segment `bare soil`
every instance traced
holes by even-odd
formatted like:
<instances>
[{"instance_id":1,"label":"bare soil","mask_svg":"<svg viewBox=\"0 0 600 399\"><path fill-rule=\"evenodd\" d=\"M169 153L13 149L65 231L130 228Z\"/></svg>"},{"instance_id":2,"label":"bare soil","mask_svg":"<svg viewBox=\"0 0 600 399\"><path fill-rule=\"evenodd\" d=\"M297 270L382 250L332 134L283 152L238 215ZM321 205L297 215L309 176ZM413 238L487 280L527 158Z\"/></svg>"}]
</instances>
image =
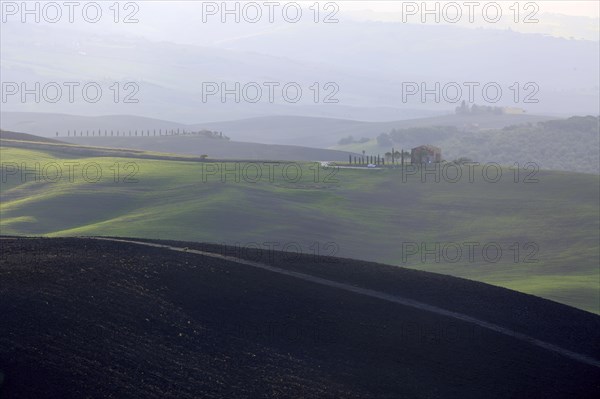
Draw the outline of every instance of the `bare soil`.
<instances>
[{"instance_id":1,"label":"bare soil","mask_svg":"<svg viewBox=\"0 0 600 399\"><path fill-rule=\"evenodd\" d=\"M40 239L5 238L0 241L0 374L2 398L77 398L86 397L197 398L591 398L600 395L600 369L516 339L459 320L215 258L132 244L78 238ZM487 320L599 360L600 317L553 302L480 283L450 277L346 259L246 251L215 245L171 242L179 246L225 253L383 292L394 293Z\"/></svg>"}]
</instances>

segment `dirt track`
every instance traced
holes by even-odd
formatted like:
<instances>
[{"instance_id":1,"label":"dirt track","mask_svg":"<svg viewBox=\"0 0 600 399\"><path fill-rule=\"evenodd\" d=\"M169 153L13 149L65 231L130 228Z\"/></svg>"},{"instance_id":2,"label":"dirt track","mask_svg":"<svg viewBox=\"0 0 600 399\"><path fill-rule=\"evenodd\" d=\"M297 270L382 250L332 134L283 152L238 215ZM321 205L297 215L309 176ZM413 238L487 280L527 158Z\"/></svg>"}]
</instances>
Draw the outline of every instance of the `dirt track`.
<instances>
[{"instance_id":1,"label":"dirt track","mask_svg":"<svg viewBox=\"0 0 600 399\"><path fill-rule=\"evenodd\" d=\"M226 248L212 256L192 252L216 247L189 243L157 243L187 249L174 251L131 243L74 238L70 239L3 239L0 272L0 313L6 317L0 325L0 371L5 375L4 397L88 397L327 398L447 398L515 397L540 398L596 397L600 392L600 369L453 316L411 306L419 302L494 323L592 358L597 358L599 317L547 301L468 281L354 261L308 258L282 263L277 255L272 262L250 261L258 265L229 260ZM388 297L407 297L413 304L389 302ZM350 266L357 268L351 273L340 274ZM391 291L402 288L405 296ZM511 312L502 315L505 304ZM522 306L535 312L527 314Z\"/></svg>"},{"instance_id":2,"label":"dirt track","mask_svg":"<svg viewBox=\"0 0 600 399\"><path fill-rule=\"evenodd\" d=\"M272 272L292 277L306 281L371 297L398 304L403 305L464 321L514 338L543 348L579 362L600 368L600 361L589 356L579 354L504 327L500 326L463 314L447 310L410 299L358 287L301 273L278 268L264 263L254 262L240 258L191 249L184 247L175 247L168 245L138 241L112 238L92 237L94 239L128 243L153 247L217 258L258 268Z\"/></svg>"}]
</instances>

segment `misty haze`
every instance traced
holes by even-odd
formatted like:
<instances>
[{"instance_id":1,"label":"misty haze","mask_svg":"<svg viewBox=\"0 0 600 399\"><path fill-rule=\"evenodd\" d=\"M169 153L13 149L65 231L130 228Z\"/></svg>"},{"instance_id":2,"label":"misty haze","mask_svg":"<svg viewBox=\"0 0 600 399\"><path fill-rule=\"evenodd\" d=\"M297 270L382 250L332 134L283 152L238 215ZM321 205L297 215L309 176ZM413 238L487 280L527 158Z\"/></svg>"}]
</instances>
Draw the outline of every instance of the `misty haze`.
<instances>
[{"instance_id":1,"label":"misty haze","mask_svg":"<svg viewBox=\"0 0 600 399\"><path fill-rule=\"evenodd\" d=\"M600 392L600 5L589 1L98 1L1 1L0 70L0 314L0 397L12 398L538 398L596 398Z\"/></svg>"}]
</instances>

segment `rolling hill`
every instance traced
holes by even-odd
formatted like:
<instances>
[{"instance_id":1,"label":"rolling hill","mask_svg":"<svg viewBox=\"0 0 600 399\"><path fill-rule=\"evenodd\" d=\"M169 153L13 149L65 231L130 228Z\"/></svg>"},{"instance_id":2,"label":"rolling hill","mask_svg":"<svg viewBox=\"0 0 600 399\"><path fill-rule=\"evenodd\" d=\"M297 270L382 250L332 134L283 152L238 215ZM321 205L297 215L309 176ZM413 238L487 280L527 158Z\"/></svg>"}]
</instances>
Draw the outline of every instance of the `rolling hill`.
<instances>
[{"instance_id":1,"label":"rolling hill","mask_svg":"<svg viewBox=\"0 0 600 399\"><path fill-rule=\"evenodd\" d=\"M116 154L100 156L70 154L48 144L48 149L0 147L3 165L0 195L0 227L3 234L63 236L82 235L104 235L187 240L237 245L242 248L271 246L278 249L375 261L472 279L529 293L599 314L598 271L599 244L598 176L561 172L503 169L500 180L491 183L492 171L474 168L472 182L466 169L458 182L442 178L438 183L431 174L425 179L417 172L399 169L365 170L323 168L314 163L286 163L275 165L247 162L209 162L121 157ZM478 243L477 250L470 255L468 243ZM67 162L75 162L77 167L71 175ZM27 173L18 169L23 165L33 170ZM58 178L56 164L63 170ZM459 249L463 252L457 262L456 255Z\"/></svg>"},{"instance_id":2,"label":"rolling hill","mask_svg":"<svg viewBox=\"0 0 600 399\"><path fill-rule=\"evenodd\" d=\"M549 116L531 115L481 115L467 116L450 114L432 117L379 122L367 122L327 118L319 118L283 116L260 117L235 121L228 121L191 125L192 129L204 126L209 129L222 130L238 140L247 141L257 141L267 143L296 144L307 143L315 147L331 147L336 145L339 139L351 135L357 138L365 137L374 138L381 133L397 128L402 128L432 126L450 126L461 128L466 125L477 124L480 129L500 128L517 124L533 123L553 119Z\"/></svg>"},{"instance_id":3,"label":"rolling hill","mask_svg":"<svg viewBox=\"0 0 600 399\"><path fill-rule=\"evenodd\" d=\"M67 144L59 140L51 139L47 137L44 137L31 134L1 130L0 131L0 140L9 140L22 141L33 142L46 143L63 144Z\"/></svg>"},{"instance_id":4,"label":"rolling hill","mask_svg":"<svg viewBox=\"0 0 600 399\"><path fill-rule=\"evenodd\" d=\"M358 155L357 153L340 150L318 148L296 145L281 145L212 139L189 135L178 135L180 136L144 137L90 137L62 138L62 140L81 145L134 149L157 152L164 152L176 154L201 156L205 154L214 159L280 160L289 161L348 161L349 155Z\"/></svg>"},{"instance_id":5,"label":"rolling hill","mask_svg":"<svg viewBox=\"0 0 600 399\"><path fill-rule=\"evenodd\" d=\"M41 397L71 398L80 397L211 398L274 397L335 398L462 397L595 398L600 392L599 316L559 304L497 287L441 275L340 258L300 256L291 261L287 253L272 252L268 261L256 262L256 252L232 258L237 249L186 242L145 243L83 238L27 239L2 237L0 260L0 311L7 318L0 326L0 394L10 398Z\"/></svg>"},{"instance_id":6,"label":"rolling hill","mask_svg":"<svg viewBox=\"0 0 600 399\"><path fill-rule=\"evenodd\" d=\"M146 159L181 160L196 161L237 159L252 160L264 160L269 162L280 161L347 161L349 155L359 155L351 152L297 146L281 145L270 145L255 143L238 142L221 139L206 138L199 135L191 135L120 137L66 137L63 141L55 140L27 134L11 132L3 133L0 137L4 146L20 148L37 149L50 149L86 156L133 156ZM42 143L51 143L53 146L46 146Z\"/></svg>"},{"instance_id":7,"label":"rolling hill","mask_svg":"<svg viewBox=\"0 0 600 399\"><path fill-rule=\"evenodd\" d=\"M576 116L565 119L531 122L501 127L490 127L473 129L448 125L415 126L395 128L382 134L378 138L361 143L342 144L332 148L357 152L365 151L371 154L384 154L394 147L398 151L415 147L424 143L428 143L442 148L443 159L450 160L465 158L478 162L494 162L507 165L518 163L520 165L533 164L540 168L565 171L570 171L600 174L600 117L591 116Z\"/></svg>"},{"instance_id":8,"label":"rolling hill","mask_svg":"<svg viewBox=\"0 0 600 399\"><path fill-rule=\"evenodd\" d=\"M57 131L60 136L67 136L67 131L106 130L133 130L138 129L142 130L151 129L183 129L187 127L185 124L164 120L139 116L127 115L87 116L55 113L31 112L8 112L4 111L0 114L2 121L0 122L3 130L28 133L44 137L56 138Z\"/></svg>"},{"instance_id":9,"label":"rolling hill","mask_svg":"<svg viewBox=\"0 0 600 399\"><path fill-rule=\"evenodd\" d=\"M83 132L120 130L121 132L139 130L200 130L205 129L221 131L235 141L254 142L269 144L296 145L323 148L335 146L341 138L352 135L358 138L363 137L374 138L381 133L386 133L393 129L402 128L438 126L450 126L461 128L467 125L477 124L481 129L497 129L513 125L532 123L554 119L549 116L525 115L477 115L467 116L455 114L415 119L409 119L381 122L368 122L357 120L299 116L268 116L236 120L206 121L201 123L185 124L131 115L86 116L62 114L26 112L2 112L1 124L2 130L19 131L46 137L56 137L57 131L61 139L67 139L67 132Z\"/></svg>"},{"instance_id":10,"label":"rolling hill","mask_svg":"<svg viewBox=\"0 0 600 399\"><path fill-rule=\"evenodd\" d=\"M115 102L110 93L94 104L79 99L71 103L64 97L58 102L21 102L19 96L10 96L3 106L6 111L33 111L93 115L134 114L189 123L277 115L286 115L361 119L375 121L390 120L391 115L399 115L396 119L417 118L451 110L456 104L446 101L421 101L418 95L405 102L402 97L404 82L440 82L441 86L449 82L497 82L505 92L497 105L514 105L514 97L509 88L517 81L522 88L527 82L535 82L540 88L534 103L519 102L529 113L563 115L597 112L598 106L598 41L572 40L539 34L526 34L506 29L472 29L460 26L346 21L336 24L315 24L309 21L296 24L203 24L198 7L188 4L185 27L173 27L181 24L181 18L162 10L152 29L105 25L101 29L75 24L56 25L5 23L2 36L3 62L0 68L5 82L56 82L75 81L80 83L97 82L107 94L115 82L136 82L138 103ZM277 82L282 86L290 82L298 83L305 92L299 103L286 102L279 89L273 102L268 101L266 92L257 103L231 101L223 103L218 95L205 102L202 97L204 82L226 83ZM310 88L315 83L335 82L339 88L338 103L324 103L322 97L315 101ZM479 86L475 101L480 104L483 97ZM519 60L518 66L509 60ZM465 89L461 97L468 97Z\"/></svg>"},{"instance_id":11,"label":"rolling hill","mask_svg":"<svg viewBox=\"0 0 600 399\"><path fill-rule=\"evenodd\" d=\"M22 131L46 137L54 137L74 144L99 147L110 147L199 156L205 154L213 158L272 159L294 161L347 161L349 153L360 153L364 150L371 155L388 153L390 148L379 145L375 138L382 133L387 133L393 130L415 130L404 137L396 146L407 148L425 143L443 146L445 157L470 157L481 162L499 161L509 164L516 162L536 162L544 167L565 170L583 171L573 156L563 156L563 144L547 139L546 135L527 131L511 136L506 145L496 146L493 140L485 139L493 135L490 131L518 125L529 125L550 120L550 117L518 114L449 115L426 118L385 122L372 122L327 118L284 116L260 117L233 121L211 122L188 125L153 119L127 115L94 117L54 114L10 112L2 112L2 128L6 130ZM153 137L161 131L197 131L206 129L223 132L231 141L210 140L201 137L179 136ZM542 156L514 158L516 149L532 155L532 149L538 149L546 146L553 155L551 163ZM342 146L338 145L339 140L347 136L371 138L370 142ZM432 128L440 130L438 134L426 134L421 131ZM115 137L118 131L131 133L132 137ZM145 137L133 137L139 131L141 136L143 131ZM585 146L584 151L590 152L593 147ZM568 140L568 129L562 138ZM98 137L99 131L108 135ZM505 132L501 134L492 136L502 138ZM468 130L477 125L477 131ZM580 144L584 140L574 140ZM73 137L75 130L78 137Z\"/></svg>"}]
</instances>

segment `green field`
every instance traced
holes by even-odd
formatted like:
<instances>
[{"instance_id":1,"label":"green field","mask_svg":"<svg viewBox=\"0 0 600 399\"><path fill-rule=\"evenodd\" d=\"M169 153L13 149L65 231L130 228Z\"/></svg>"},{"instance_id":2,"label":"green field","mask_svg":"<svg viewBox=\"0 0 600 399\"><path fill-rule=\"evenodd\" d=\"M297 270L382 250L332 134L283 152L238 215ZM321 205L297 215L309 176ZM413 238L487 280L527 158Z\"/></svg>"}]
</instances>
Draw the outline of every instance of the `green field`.
<instances>
[{"instance_id":1,"label":"green field","mask_svg":"<svg viewBox=\"0 0 600 399\"><path fill-rule=\"evenodd\" d=\"M522 170L515 184L515 170L504 168L499 182L485 181L480 168L475 169L471 184L466 168L456 184L443 179L437 184L429 174L424 183L418 174L408 176L399 169L377 170L340 169L333 177L330 169L317 168L315 164L301 164L302 178L295 182L296 166L289 166L289 178L282 177L283 165L261 165L263 176L257 183L246 181L240 172L227 174L227 182L206 173L223 164L107 157L79 158L72 154L0 146L2 169L0 224L2 234L63 236L76 235L103 235L141 237L235 244L242 246L295 250L299 244L303 251L376 261L463 277L519 290L594 312L599 314L599 176L586 174L540 171L533 176L538 182L523 183L528 171ZM439 263L430 252L423 260L416 250L423 242L429 250L439 244ZM251 164L237 165L246 169L247 180L253 180L257 169ZM23 164L30 169L39 162L41 173L19 174ZM470 253L465 252L455 261L457 244L464 252L471 243L479 243ZM71 182L65 162L78 162ZM56 164L62 168L62 178L55 182ZM81 169L89 164L87 180L82 177ZM496 261L496 243L503 251ZM96 182L96 169L102 170L102 177ZM481 249L485 244L489 250L486 259ZM135 181L122 181L131 172ZM231 171L236 165L230 162L227 166Z\"/></svg>"}]
</instances>

